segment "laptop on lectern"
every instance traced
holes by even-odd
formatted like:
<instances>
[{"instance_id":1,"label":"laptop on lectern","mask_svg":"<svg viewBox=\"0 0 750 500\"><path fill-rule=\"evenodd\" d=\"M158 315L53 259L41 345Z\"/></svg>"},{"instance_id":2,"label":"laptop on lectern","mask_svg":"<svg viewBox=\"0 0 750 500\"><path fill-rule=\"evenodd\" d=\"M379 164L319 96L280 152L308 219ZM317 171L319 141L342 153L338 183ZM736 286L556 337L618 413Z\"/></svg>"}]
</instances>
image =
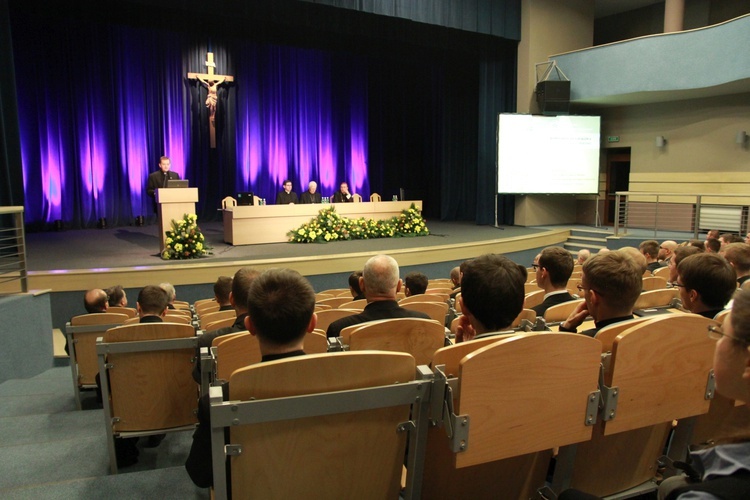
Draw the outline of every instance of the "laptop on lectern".
<instances>
[{"instance_id":1,"label":"laptop on lectern","mask_svg":"<svg viewBox=\"0 0 750 500\"><path fill-rule=\"evenodd\" d=\"M166 188L188 188L189 186L189 181L186 179L169 179L166 184Z\"/></svg>"}]
</instances>

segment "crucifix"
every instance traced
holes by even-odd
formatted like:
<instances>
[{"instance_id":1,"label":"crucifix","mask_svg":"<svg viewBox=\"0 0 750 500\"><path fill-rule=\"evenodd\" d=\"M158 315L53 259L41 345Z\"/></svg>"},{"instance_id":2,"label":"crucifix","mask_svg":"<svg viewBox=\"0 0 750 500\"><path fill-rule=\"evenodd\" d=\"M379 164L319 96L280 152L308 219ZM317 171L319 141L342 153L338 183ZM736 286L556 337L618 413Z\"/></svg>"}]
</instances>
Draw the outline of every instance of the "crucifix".
<instances>
[{"instance_id":1,"label":"crucifix","mask_svg":"<svg viewBox=\"0 0 750 500\"><path fill-rule=\"evenodd\" d=\"M216 148L215 117L217 101L217 94L218 86L224 83L233 81L233 76L225 75L219 75L215 74L215 69L216 65L214 61L214 54L208 51L205 66L208 68L207 73L187 73L188 79L197 79L207 88L208 92L207 100L205 104L209 111L210 148Z\"/></svg>"}]
</instances>

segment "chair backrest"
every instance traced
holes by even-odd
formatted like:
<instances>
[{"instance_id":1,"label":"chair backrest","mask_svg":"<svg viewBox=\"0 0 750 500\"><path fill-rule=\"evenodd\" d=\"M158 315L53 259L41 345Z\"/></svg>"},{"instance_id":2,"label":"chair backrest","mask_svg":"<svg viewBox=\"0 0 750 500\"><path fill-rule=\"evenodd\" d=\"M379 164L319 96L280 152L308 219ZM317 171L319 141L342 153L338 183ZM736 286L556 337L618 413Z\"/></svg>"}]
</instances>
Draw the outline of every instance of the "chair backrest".
<instances>
[{"instance_id":1,"label":"chair backrest","mask_svg":"<svg viewBox=\"0 0 750 500\"><path fill-rule=\"evenodd\" d=\"M566 320L573 310L586 300L584 299L579 299L577 300L573 300L549 307L544 314L544 318L546 322L558 322Z\"/></svg>"},{"instance_id":2,"label":"chair backrest","mask_svg":"<svg viewBox=\"0 0 750 500\"><path fill-rule=\"evenodd\" d=\"M349 335L349 351L378 350L409 353L415 358L417 365L429 365L436 350L442 347L445 341L445 330L443 324L436 321L417 318L398 318L366 323L362 324Z\"/></svg>"},{"instance_id":3,"label":"chair backrest","mask_svg":"<svg viewBox=\"0 0 750 500\"><path fill-rule=\"evenodd\" d=\"M611 352L614 341L616 337L633 326L648 320L653 319L653 317L643 316L609 325L601 329L596 333L595 338L601 342L602 346L602 353Z\"/></svg>"},{"instance_id":4,"label":"chair backrest","mask_svg":"<svg viewBox=\"0 0 750 500\"><path fill-rule=\"evenodd\" d=\"M318 312L324 310L332 309L333 308L329 305L321 304L317 304L316 302L314 312Z\"/></svg>"},{"instance_id":5,"label":"chair backrest","mask_svg":"<svg viewBox=\"0 0 750 500\"><path fill-rule=\"evenodd\" d=\"M517 328L524 319L527 320L533 324L536 320L536 312L531 309L522 309L518 316L513 321L510 326L512 328Z\"/></svg>"},{"instance_id":6,"label":"chair backrest","mask_svg":"<svg viewBox=\"0 0 750 500\"><path fill-rule=\"evenodd\" d=\"M212 331L233 326L236 320L236 316L214 321L206 324L204 330L207 331Z\"/></svg>"},{"instance_id":7,"label":"chair backrest","mask_svg":"<svg viewBox=\"0 0 750 500\"><path fill-rule=\"evenodd\" d=\"M233 308L229 310L219 311L215 311L210 313L206 313L202 314L199 318L199 322L201 329L207 329L206 326L212 322L229 318L236 318L237 316L236 312Z\"/></svg>"},{"instance_id":8,"label":"chair backrest","mask_svg":"<svg viewBox=\"0 0 750 500\"><path fill-rule=\"evenodd\" d=\"M333 298L337 295L335 295L327 293L320 292L315 294L316 302L321 300Z\"/></svg>"},{"instance_id":9,"label":"chair backrest","mask_svg":"<svg viewBox=\"0 0 750 500\"><path fill-rule=\"evenodd\" d=\"M531 282L528 282L524 284L524 293L527 294L537 291L541 290L541 289L535 281Z\"/></svg>"},{"instance_id":10,"label":"chair backrest","mask_svg":"<svg viewBox=\"0 0 750 500\"><path fill-rule=\"evenodd\" d=\"M453 292L452 287L448 286L435 286L429 285L425 292L427 294L433 294L446 295L450 296Z\"/></svg>"},{"instance_id":11,"label":"chair backrest","mask_svg":"<svg viewBox=\"0 0 750 500\"><path fill-rule=\"evenodd\" d=\"M672 301L674 299L679 296L679 290L676 288L666 288L643 291L638 298L634 306L634 309L640 309L665 306L669 305Z\"/></svg>"},{"instance_id":12,"label":"chair backrest","mask_svg":"<svg viewBox=\"0 0 750 500\"><path fill-rule=\"evenodd\" d=\"M349 288L338 288L334 289L329 289L318 292L318 294L325 294L329 295L333 297L337 297L341 295L341 294L345 292L350 294L351 296L351 292Z\"/></svg>"},{"instance_id":13,"label":"chair backrest","mask_svg":"<svg viewBox=\"0 0 750 500\"><path fill-rule=\"evenodd\" d=\"M527 275L526 282L529 283L536 280L536 270L532 267L528 267L527 269L526 267L527 273Z\"/></svg>"},{"instance_id":14,"label":"chair backrest","mask_svg":"<svg viewBox=\"0 0 750 500\"><path fill-rule=\"evenodd\" d=\"M237 202L236 199L230 196L228 196L222 199L222 208L225 209L228 207L233 207L237 206Z\"/></svg>"},{"instance_id":15,"label":"chair backrest","mask_svg":"<svg viewBox=\"0 0 750 500\"><path fill-rule=\"evenodd\" d=\"M445 365L444 373L449 377L458 377L459 362L469 353L477 350L485 346L490 345L503 339L505 337L499 336L494 337L488 337L460 343L449 346L443 347L436 351L433 357L432 366Z\"/></svg>"},{"instance_id":16,"label":"chair backrest","mask_svg":"<svg viewBox=\"0 0 750 500\"><path fill-rule=\"evenodd\" d=\"M454 307L457 313L462 313L461 301L459 299L461 298L461 294L460 292L455 296Z\"/></svg>"},{"instance_id":17,"label":"chair backrest","mask_svg":"<svg viewBox=\"0 0 750 500\"><path fill-rule=\"evenodd\" d=\"M210 302L202 303L195 306L195 312L198 317L202 316L202 315L217 311L220 309L220 305L217 302L214 301Z\"/></svg>"},{"instance_id":18,"label":"chair backrest","mask_svg":"<svg viewBox=\"0 0 750 500\"><path fill-rule=\"evenodd\" d=\"M243 454L230 458L232 491L258 498L309 498L312 487L319 498L397 498L399 493L406 441L406 434L394 432L399 423L409 419L410 405L402 405L382 409L237 426L230 427L230 442L243 445ZM303 356L254 365L235 372L230 381L230 400L265 399L371 387L415 380L415 360L407 354L379 352L345 352ZM332 474L330 469L336 458L346 460L346 474ZM279 475L279 464L296 472L281 479Z\"/></svg>"},{"instance_id":19,"label":"chair backrest","mask_svg":"<svg viewBox=\"0 0 750 500\"><path fill-rule=\"evenodd\" d=\"M542 303L544 299L545 291L541 289L533 292L526 293L523 308L528 309L533 308L533 307Z\"/></svg>"},{"instance_id":20,"label":"chair backrest","mask_svg":"<svg viewBox=\"0 0 750 500\"><path fill-rule=\"evenodd\" d=\"M114 306L110 306L106 309L108 313L113 313L124 314L130 318L137 316L137 310L134 308Z\"/></svg>"},{"instance_id":21,"label":"chair backrest","mask_svg":"<svg viewBox=\"0 0 750 500\"><path fill-rule=\"evenodd\" d=\"M317 304L324 305L329 305L333 308L339 308L340 305L352 301L351 295L345 296L328 298L316 301Z\"/></svg>"},{"instance_id":22,"label":"chair backrest","mask_svg":"<svg viewBox=\"0 0 750 500\"><path fill-rule=\"evenodd\" d=\"M731 310L727 309L720 312L715 316L714 320L718 322L723 324L724 321L726 317L730 311Z\"/></svg>"},{"instance_id":23,"label":"chair backrest","mask_svg":"<svg viewBox=\"0 0 750 500\"><path fill-rule=\"evenodd\" d=\"M112 367L108 369L112 416L115 420L112 425L116 432L167 429L196 423L197 393L192 374L195 347L171 350L146 350L123 353L108 352L106 362ZM172 323L141 323L109 329L103 336L104 343L116 343L165 339L177 339L194 337L195 332L191 326Z\"/></svg>"},{"instance_id":24,"label":"chair backrest","mask_svg":"<svg viewBox=\"0 0 750 500\"><path fill-rule=\"evenodd\" d=\"M172 304L175 308L176 309L182 309L189 310L190 306L189 302L180 300L174 300Z\"/></svg>"},{"instance_id":25,"label":"chair backrest","mask_svg":"<svg viewBox=\"0 0 750 500\"><path fill-rule=\"evenodd\" d=\"M340 309L336 309L324 310L317 312L317 324L316 328L319 328L323 330L327 330L329 325L333 322L344 317L360 313L361 311L350 309Z\"/></svg>"},{"instance_id":26,"label":"chair backrest","mask_svg":"<svg viewBox=\"0 0 750 500\"><path fill-rule=\"evenodd\" d=\"M248 332L239 332L215 338L212 344L216 349L216 378L223 380L229 380L231 375L238 369L260 362L262 357L258 340L257 338Z\"/></svg>"},{"instance_id":27,"label":"chair backrest","mask_svg":"<svg viewBox=\"0 0 750 500\"><path fill-rule=\"evenodd\" d=\"M215 298L205 298L207 299L202 299L196 300L193 304L193 308L197 310L198 308L204 304L215 304L216 302Z\"/></svg>"},{"instance_id":28,"label":"chair backrest","mask_svg":"<svg viewBox=\"0 0 750 500\"><path fill-rule=\"evenodd\" d=\"M185 316L189 318L192 318L192 312L188 309L167 309L167 314L174 315L178 315Z\"/></svg>"},{"instance_id":29,"label":"chair backrest","mask_svg":"<svg viewBox=\"0 0 750 500\"><path fill-rule=\"evenodd\" d=\"M361 299L353 301L346 302L338 306L338 308L343 309L348 309L362 311L366 307L367 303L367 299Z\"/></svg>"},{"instance_id":30,"label":"chair backrest","mask_svg":"<svg viewBox=\"0 0 750 500\"><path fill-rule=\"evenodd\" d=\"M643 277L643 290L645 291L661 289L667 288L667 281L665 278L652 276L650 277Z\"/></svg>"},{"instance_id":31,"label":"chair backrest","mask_svg":"<svg viewBox=\"0 0 750 500\"><path fill-rule=\"evenodd\" d=\"M399 300L399 305L402 305L417 302L431 302L446 303L448 297L441 294L419 294L415 295L412 295Z\"/></svg>"},{"instance_id":32,"label":"chair backrest","mask_svg":"<svg viewBox=\"0 0 750 500\"><path fill-rule=\"evenodd\" d=\"M734 438L744 438L750 435L750 407L743 402L732 400L716 394L711 401L708 413L697 417L693 431L691 442L696 445L704 445Z\"/></svg>"},{"instance_id":33,"label":"chair backrest","mask_svg":"<svg viewBox=\"0 0 750 500\"><path fill-rule=\"evenodd\" d=\"M444 302L410 302L412 303L400 304L403 308L415 311L420 311L425 313L432 319L439 322L441 325L445 323L446 314L448 310L448 304Z\"/></svg>"},{"instance_id":34,"label":"chair backrest","mask_svg":"<svg viewBox=\"0 0 750 500\"><path fill-rule=\"evenodd\" d=\"M91 331L83 332L75 332L71 334L74 344L71 350L71 364L78 386L90 386L95 384L95 377L98 372L96 348L96 338L101 336L106 331L114 325L123 324L128 318L127 314L117 313L93 313L72 317L70 323L71 327L86 326L102 326Z\"/></svg>"},{"instance_id":35,"label":"chair backrest","mask_svg":"<svg viewBox=\"0 0 750 500\"><path fill-rule=\"evenodd\" d=\"M582 271L579 270L579 271L574 270L571 274L570 279L580 279L582 275Z\"/></svg>"},{"instance_id":36,"label":"chair backrest","mask_svg":"<svg viewBox=\"0 0 750 500\"><path fill-rule=\"evenodd\" d=\"M582 293L578 289L578 285L580 285L582 280L580 279L582 278L572 278L568 280L566 287L567 291L572 295L577 296Z\"/></svg>"},{"instance_id":37,"label":"chair backrest","mask_svg":"<svg viewBox=\"0 0 750 500\"><path fill-rule=\"evenodd\" d=\"M353 194L352 197L353 198L353 202L359 203L362 202L362 196L359 194Z\"/></svg>"},{"instance_id":38,"label":"chair backrest","mask_svg":"<svg viewBox=\"0 0 750 500\"><path fill-rule=\"evenodd\" d=\"M380 202L381 200L381 196L377 193L372 193L370 196L370 202Z\"/></svg>"},{"instance_id":39,"label":"chair backrest","mask_svg":"<svg viewBox=\"0 0 750 500\"><path fill-rule=\"evenodd\" d=\"M668 280L670 275L670 270L668 266L664 266L657 269L652 273L654 277L660 277L666 279L664 280Z\"/></svg>"},{"instance_id":40,"label":"chair backrest","mask_svg":"<svg viewBox=\"0 0 750 500\"><path fill-rule=\"evenodd\" d=\"M164 317L164 322L170 322L188 325L190 325L192 322L191 318L188 316L177 314L173 314L167 313Z\"/></svg>"},{"instance_id":41,"label":"chair backrest","mask_svg":"<svg viewBox=\"0 0 750 500\"><path fill-rule=\"evenodd\" d=\"M328 341L325 332L313 331L314 332L307 333L304 340L304 351L308 354L319 354L328 352Z\"/></svg>"}]
</instances>

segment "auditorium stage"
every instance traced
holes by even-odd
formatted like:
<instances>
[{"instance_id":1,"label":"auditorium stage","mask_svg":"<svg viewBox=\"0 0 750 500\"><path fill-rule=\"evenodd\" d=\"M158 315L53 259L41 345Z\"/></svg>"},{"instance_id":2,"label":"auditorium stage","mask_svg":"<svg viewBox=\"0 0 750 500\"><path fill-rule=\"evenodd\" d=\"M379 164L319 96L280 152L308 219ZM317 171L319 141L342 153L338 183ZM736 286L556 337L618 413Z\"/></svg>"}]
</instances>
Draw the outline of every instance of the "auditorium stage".
<instances>
[{"instance_id":1,"label":"auditorium stage","mask_svg":"<svg viewBox=\"0 0 750 500\"><path fill-rule=\"evenodd\" d=\"M258 245L233 246L223 242L223 227L221 222L200 223L208 244L212 247L212 255L204 258L184 261L164 261L158 255L159 244L156 225L121 227L116 228L30 233L26 234L29 289L49 289L55 292L84 290L92 287L94 282L121 284L126 287L140 287L145 284L166 281L181 285L213 283L218 275L231 275L241 266L250 265L262 268L275 267L292 267L307 276L336 273L360 268L367 258L376 253L392 254L403 267L463 260L486 252L514 253L560 243L566 240L569 233L567 228L543 229L539 228L479 226L473 223L428 221L430 236L333 242L324 244L279 243Z\"/></svg>"}]
</instances>

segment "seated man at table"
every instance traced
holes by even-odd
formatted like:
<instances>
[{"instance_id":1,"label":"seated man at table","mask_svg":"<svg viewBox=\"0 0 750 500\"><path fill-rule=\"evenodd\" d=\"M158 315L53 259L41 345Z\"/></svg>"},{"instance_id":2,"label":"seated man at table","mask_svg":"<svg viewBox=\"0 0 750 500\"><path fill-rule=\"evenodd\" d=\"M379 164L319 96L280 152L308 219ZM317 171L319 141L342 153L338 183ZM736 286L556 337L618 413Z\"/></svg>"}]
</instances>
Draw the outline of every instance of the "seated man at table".
<instances>
[{"instance_id":1,"label":"seated man at table","mask_svg":"<svg viewBox=\"0 0 750 500\"><path fill-rule=\"evenodd\" d=\"M314 313L315 303L315 293L309 282L297 272L289 269L269 269L256 278L251 285L248 295L247 309L250 313L245 319L245 326L250 333L258 338L262 358L261 363L305 354L303 347L305 335L316 327L317 317ZM185 467L191 479L197 486L206 488L213 485L211 441L210 406L209 396L205 395L200 399L198 413L199 424L193 435L193 443ZM224 400L229 397L229 383L223 385Z\"/></svg>"},{"instance_id":2,"label":"seated man at table","mask_svg":"<svg viewBox=\"0 0 750 500\"><path fill-rule=\"evenodd\" d=\"M308 186L308 190L303 193L300 198L300 204L308 204L321 203L322 199L320 192L317 192L317 183L314 181L310 181Z\"/></svg>"},{"instance_id":3,"label":"seated man at table","mask_svg":"<svg viewBox=\"0 0 750 500\"><path fill-rule=\"evenodd\" d=\"M525 268L519 266L506 257L498 254L487 254L468 261L463 272L461 282L462 291L459 299L463 313L456 330L456 343L469 341L485 334L509 330L513 321L522 310L524 299Z\"/></svg>"},{"instance_id":4,"label":"seated man at table","mask_svg":"<svg viewBox=\"0 0 750 500\"><path fill-rule=\"evenodd\" d=\"M737 283L734 269L724 258L719 255L711 253L699 253L682 259L677 266L677 282L683 307L691 312L711 319L723 310L737 288Z\"/></svg>"},{"instance_id":5,"label":"seated man at table","mask_svg":"<svg viewBox=\"0 0 750 500\"><path fill-rule=\"evenodd\" d=\"M559 327L560 332L581 333L593 337L603 327L633 318L633 307L642 290L642 267L628 253L619 250L596 255L587 260L582 269L581 283L579 289L585 300L579 305ZM577 329L589 315L595 320L595 327L581 332L577 332Z\"/></svg>"},{"instance_id":6,"label":"seated man at table","mask_svg":"<svg viewBox=\"0 0 750 500\"><path fill-rule=\"evenodd\" d=\"M349 191L347 182L341 182L339 189L334 195L332 201L333 203L352 202L354 201L353 197Z\"/></svg>"},{"instance_id":7,"label":"seated man at table","mask_svg":"<svg viewBox=\"0 0 750 500\"><path fill-rule=\"evenodd\" d=\"M427 314L419 311L414 311L400 307L396 299L396 295L401 288L402 281L399 277L399 265L391 256L381 254L370 258L364 266L363 275L359 280L360 287L368 303L362 313L345 317L332 322L327 329L327 337L332 338L339 337L341 330L349 326L384 319L412 317L430 319Z\"/></svg>"},{"instance_id":8,"label":"seated man at table","mask_svg":"<svg viewBox=\"0 0 750 500\"><path fill-rule=\"evenodd\" d=\"M570 252L560 247L548 247L543 250L540 255L536 267L536 277L537 285L545 291L544 301L532 308L538 316L543 316L546 311L549 307L573 300L575 298L567 291L567 284L573 271L574 263Z\"/></svg>"},{"instance_id":9,"label":"seated man at table","mask_svg":"<svg viewBox=\"0 0 750 500\"><path fill-rule=\"evenodd\" d=\"M286 179L283 183L283 191L279 192L276 197L276 205L285 204L294 204L298 203L298 199L297 194L292 191L292 184L291 180Z\"/></svg>"}]
</instances>

